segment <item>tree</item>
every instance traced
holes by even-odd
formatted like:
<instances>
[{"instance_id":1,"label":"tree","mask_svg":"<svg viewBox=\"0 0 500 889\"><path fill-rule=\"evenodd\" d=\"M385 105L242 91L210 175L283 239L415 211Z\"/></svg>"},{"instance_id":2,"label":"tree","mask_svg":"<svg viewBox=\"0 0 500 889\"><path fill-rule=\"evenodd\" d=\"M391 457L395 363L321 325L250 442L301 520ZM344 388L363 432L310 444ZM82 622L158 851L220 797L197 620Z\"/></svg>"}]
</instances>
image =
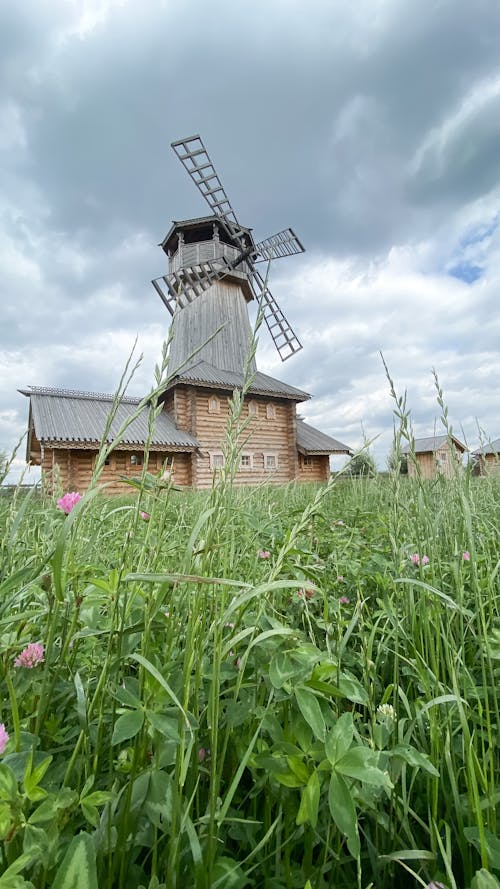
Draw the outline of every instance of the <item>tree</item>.
<instances>
[{"instance_id":1,"label":"tree","mask_svg":"<svg viewBox=\"0 0 500 889\"><path fill-rule=\"evenodd\" d=\"M387 459L387 467L390 472L398 472L403 475L408 475L408 459L407 455L402 453L395 442L393 442L392 449Z\"/></svg>"},{"instance_id":2,"label":"tree","mask_svg":"<svg viewBox=\"0 0 500 889\"><path fill-rule=\"evenodd\" d=\"M355 455L349 463L347 469L348 472L351 477L375 477L377 474L377 468L374 458L368 450L364 449L359 453Z\"/></svg>"}]
</instances>

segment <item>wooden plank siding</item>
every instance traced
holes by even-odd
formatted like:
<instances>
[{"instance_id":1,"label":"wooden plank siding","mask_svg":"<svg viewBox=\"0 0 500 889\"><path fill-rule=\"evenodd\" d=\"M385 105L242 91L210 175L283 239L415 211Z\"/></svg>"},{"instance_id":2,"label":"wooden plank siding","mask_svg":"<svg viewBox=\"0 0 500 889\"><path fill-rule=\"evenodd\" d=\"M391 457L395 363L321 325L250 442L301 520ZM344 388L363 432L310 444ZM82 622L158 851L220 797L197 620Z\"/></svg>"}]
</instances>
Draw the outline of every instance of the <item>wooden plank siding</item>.
<instances>
[{"instance_id":1,"label":"wooden plank siding","mask_svg":"<svg viewBox=\"0 0 500 889\"><path fill-rule=\"evenodd\" d=\"M452 478L454 474L455 470L453 463L457 461L458 465L461 466L461 457L457 449L446 442L435 451L431 451L416 453L415 458L420 469L421 477L425 479L434 479L439 473L447 478ZM416 476L417 470L412 458L408 458L408 476L411 478Z\"/></svg>"}]
</instances>

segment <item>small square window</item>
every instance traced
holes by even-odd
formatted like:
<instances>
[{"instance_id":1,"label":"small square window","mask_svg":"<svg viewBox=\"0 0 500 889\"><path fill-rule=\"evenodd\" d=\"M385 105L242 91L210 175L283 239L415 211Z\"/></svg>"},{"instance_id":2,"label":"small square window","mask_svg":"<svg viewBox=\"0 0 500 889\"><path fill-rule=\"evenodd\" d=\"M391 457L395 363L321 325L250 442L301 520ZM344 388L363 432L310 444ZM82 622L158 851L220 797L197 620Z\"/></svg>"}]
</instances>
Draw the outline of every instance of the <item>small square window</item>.
<instances>
[{"instance_id":1,"label":"small square window","mask_svg":"<svg viewBox=\"0 0 500 889\"><path fill-rule=\"evenodd\" d=\"M248 411L250 416L258 416L259 412L259 408L258 403L254 401L250 401L248 405Z\"/></svg>"},{"instance_id":2,"label":"small square window","mask_svg":"<svg viewBox=\"0 0 500 889\"><path fill-rule=\"evenodd\" d=\"M210 454L210 465L212 470L221 469L225 464L224 455L219 452Z\"/></svg>"},{"instance_id":3,"label":"small square window","mask_svg":"<svg viewBox=\"0 0 500 889\"><path fill-rule=\"evenodd\" d=\"M312 457L308 456L304 456L303 459L303 465L306 466L311 466L313 463Z\"/></svg>"},{"instance_id":4,"label":"small square window","mask_svg":"<svg viewBox=\"0 0 500 889\"><path fill-rule=\"evenodd\" d=\"M109 456L105 458L104 463L105 466L109 466L111 463L111 459Z\"/></svg>"},{"instance_id":5,"label":"small square window","mask_svg":"<svg viewBox=\"0 0 500 889\"><path fill-rule=\"evenodd\" d=\"M265 454L264 457L264 466L266 470L276 470L277 466L277 458L275 454Z\"/></svg>"},{"instance_id":6,"label":"small square window","mask_svg":"<svg viewBox=\"0 0 500 889\"><path fill-rule=\"evenodd\" d=\"M276 407L273 403L268 403L266 406L266 413L267 419L273 420L276 419Z\"/></svg>"},{"instance_id":7,"label":"small square window","mask_svg":"<svg viewBox=\"0 0 500 889\"><path fill-rule=\"evenodd\" d=\"M210 396L208 403L208 409L209 413L216 413L220 411L220 402L218 396Z\"/></svg>"},{"instance_id":8,"label":"small square window","mask_svg":"<svg viewBox=\"0 0 500 889\"><path fill-rule=\"evenodd\" d=\"M130 458L130 462L132 466L142 466L143 462L143 459L142 454L131 454Z\"/></svg>"},{"instance_id":9,"label":"small square window","mask_svg":"<svg viewBox=\"0 0 500 889\"><path fill-rule=\"evenodd\" d=\"M249 454L242 454L240 460L240 465L242 469L245 468L252 468L252 456Z\"/></svg>"}]
</instances>

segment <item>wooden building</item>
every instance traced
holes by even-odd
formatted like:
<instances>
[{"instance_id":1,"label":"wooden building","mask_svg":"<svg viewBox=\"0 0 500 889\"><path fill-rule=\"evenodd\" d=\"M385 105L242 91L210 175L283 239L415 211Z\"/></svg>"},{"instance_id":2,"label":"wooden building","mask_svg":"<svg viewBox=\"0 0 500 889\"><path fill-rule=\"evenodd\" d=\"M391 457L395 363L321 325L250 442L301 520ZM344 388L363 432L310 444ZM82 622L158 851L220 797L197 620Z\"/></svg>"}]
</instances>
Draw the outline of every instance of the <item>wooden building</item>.
<instances>
[{"instance_id":1,"label":"wooden building","mask_svg":"<svg viewBox=\"0 0 500 889\"><path fill-rule=\"evenodd\" d=\"M483 446L473 454L479 463L479 470L481 475L500 474L500 439L497 439Z\"/></svg>"},{"instance_id":2,"label":"wooden building","mask_svg":"<svg viewBox=\"0 0 500 889\"><path fill-rule=\"evenodd\" d=\"M162 411L157 419L150 449L149 471L157 473L170 469L176 485L202 488L211 486L214 476L224 463L223 442L229 411L229 400L238 383L232 374L223 374L201 362L199 366L176 377L167 390ZM245 443L240 456L240 464L235 480L237 484L284 483L291 481L326 481L329 477L329 454L351 454L349 447L312 427L296 415L297 404L308 398L307 394L258 372L243 408L243 416L249 418L249 426L244 433ZM30 398L30 407L27 458L33 465L40 465L50 488L52 478L56 477L64 489L83 492L90 482L101 440L113 399L110 395L34 387L20 391ZM120 480L120 476L132 476L141 473L148 426L148 409L130 424L123 440L113 451L101 474L100 483L106 483L108 493L125 493L127 489ZM108 437L110 441L126 419L136 412L139 399L123 398Z\"/></svg>"},{"instance_id":3,"label":"wooden building","mask_svg":"<svg viewBox=\"0 0 500 889\"><path fill-rule=\"evenodd\" d=\"M232 393L243 388L244 375L252 381L243 406L243 416L248 419L236 482L243 484L325 481L330 476L329 454L351 454L346 445L310 426L297 416L297 406L310 398L308 393L260 372L252 355L252 332L247 305L256 298L265 323L283 361L302 347L255 264L304 251L291 228L256 244L249 229L239 225L199 136L172 145L213 211L211 215L173 223L160 246L168 258L169 272L152 282L173 319L168 383L151 444L150 469L160 472L165 467L172 468L175 484L200 488L209 486L225 461L223 444ZM30 400L27 460L42 467L43 475L58 473L64 488L82 491L88 486L113 399L108 395L33 387L21 390ZM140 472L148 426L148 409L133 420L100 477L114 493L123 489L118 476ZM137 413L138 399L123 398L109 435L111 441L125 419Z\"/></svg>"},{"instance_id":4,"label":"wooden building","mask_svg":"<svg viewBox=\"0 0 500 889\"><path fill-rule=\"evenodd\" d=\"M457 466L462 467L462 456L467 449L460 441L453 436L442 435L415 439L414 444L415 463L410 457L408 461L408 477L415 477L419 468L421 477L427 479L433 479L439 474L451 479ZM402 453L409 455L411 450L408 444L402 448Z\"/></svg>"}]
</instances>

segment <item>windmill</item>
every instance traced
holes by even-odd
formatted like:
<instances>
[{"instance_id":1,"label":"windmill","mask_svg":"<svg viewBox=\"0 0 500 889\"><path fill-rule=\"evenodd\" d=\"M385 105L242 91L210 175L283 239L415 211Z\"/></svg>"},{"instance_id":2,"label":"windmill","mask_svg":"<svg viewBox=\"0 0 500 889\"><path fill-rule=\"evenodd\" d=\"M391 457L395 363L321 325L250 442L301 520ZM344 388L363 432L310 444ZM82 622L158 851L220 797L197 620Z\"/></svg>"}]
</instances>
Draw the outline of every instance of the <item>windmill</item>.
<instances>
[{"instance_id":1,"label":"windmill","mask_svg":"<svg viewBox=\"0 0 500 889\"><path fill-rule=\"evenodd\" d=\"M232 328L221 351L230 371L241 369L242 353L248 347L249 323L246 303L255 297L261 307L266 324L282 361L299 351L302 346L268 287L266 279L257 268L258 263L304 252L304 248L292 229L288 228L255 244L250 230L240 224L200 136L195 135L171 143L171 147L210 207L211 216L175 223L161 245L169 260L169 273L153 280L152 284L172 316L176 318L176 333L174 340L184 342L176 358L180 364L190 350L197 349L207 333L206 322L229 324ZM232 283L232 297L228 289Z\"/></svg>"}]
</instances>

